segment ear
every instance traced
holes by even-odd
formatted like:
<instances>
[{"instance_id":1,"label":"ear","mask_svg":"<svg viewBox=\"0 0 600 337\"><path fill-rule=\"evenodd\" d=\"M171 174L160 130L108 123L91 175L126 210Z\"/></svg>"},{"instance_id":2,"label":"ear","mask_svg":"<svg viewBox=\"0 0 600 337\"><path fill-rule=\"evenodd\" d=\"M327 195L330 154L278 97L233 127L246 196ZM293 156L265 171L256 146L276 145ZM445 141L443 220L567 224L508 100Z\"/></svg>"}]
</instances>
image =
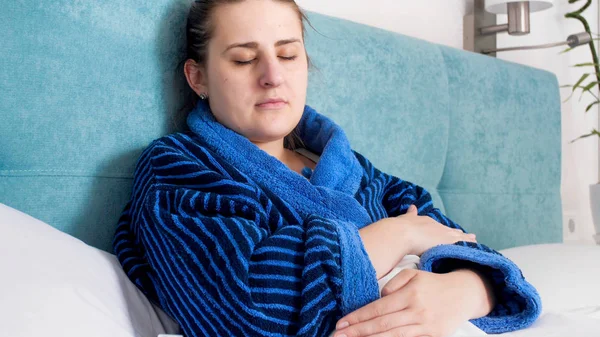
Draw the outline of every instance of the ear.
<instances>
[{"instance_id":1,"label":"ear","mask_svg":"<svg viewBox=\"0 0 600 337\"><path fill-rule=\"evenodd\" d=\"M204 67L203 67L192 59L187 59L184 65L184 71L186 79L189 85L196 94L199 95L203 93L206 94L208 93L207 78Z\"/></svg>"}]
</instances>

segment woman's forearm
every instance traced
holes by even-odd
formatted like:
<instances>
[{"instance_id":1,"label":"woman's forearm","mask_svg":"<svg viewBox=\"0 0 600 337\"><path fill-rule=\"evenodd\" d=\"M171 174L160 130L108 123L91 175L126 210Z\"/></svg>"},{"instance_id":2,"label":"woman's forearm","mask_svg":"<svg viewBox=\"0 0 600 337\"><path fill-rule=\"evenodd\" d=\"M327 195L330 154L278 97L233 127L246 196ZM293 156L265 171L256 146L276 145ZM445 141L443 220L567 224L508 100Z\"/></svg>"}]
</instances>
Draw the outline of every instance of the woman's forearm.
<instances>
[{"instance_id":1,"label":"woman's forearm","mask_svg":"<svg viewBox=\"0 0 600 337\"><path fill-rule=\"evenodd\" d=\"M380 221L360 229L359 231L363 244L376 271L377 279L380 279L387 274L401 261L403 257L409 253L410 249L405 235L400 232L403 229L385 221Z\"/></svg>"},{"instance_id":2,"label":"woman's forearm","mask_svg":"<svg viewBox=\"0 0 600 337\"><path fill-rule=\"evenodd\" d=\"M492 286L485 276L478 272L470 269L460 269L452 272L450 274L454 275L457 283L464 292L464 306L470 315L469 314L469 319L479 318L488 315L492 310L496 301Z\"/></svg>"}]
</instances>

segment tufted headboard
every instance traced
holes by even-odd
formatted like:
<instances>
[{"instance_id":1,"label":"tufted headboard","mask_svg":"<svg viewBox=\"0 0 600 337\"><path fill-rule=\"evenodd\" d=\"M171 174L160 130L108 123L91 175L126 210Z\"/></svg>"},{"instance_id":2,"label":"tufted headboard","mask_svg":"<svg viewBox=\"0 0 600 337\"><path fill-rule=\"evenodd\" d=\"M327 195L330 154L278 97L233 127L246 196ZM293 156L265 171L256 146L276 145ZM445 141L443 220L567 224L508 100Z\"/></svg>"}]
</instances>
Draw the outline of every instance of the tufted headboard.
<instances>
[{"instance_id":1,"label":"tufted headboard","mask_svg":"<svg viewBox=\"0 0 600 337\"><path fill-rule=\"evenodd\" d=\"M478 241L497 249L530 244L562 241L560 186L560 101L556 77L550 73L430 43L351 22L310 13L310 19L317 32L308 27L306 46L315 66L310 73L308 103L343 126L356 150L367 156L379 169L426 187L434 196L434 202L467 230L477 233ZM0 13L1 42L0 65L0 202L30 214L96 247L110 251L112 236L120 213L129 197L134 167L139 154L153 139L182 128L177 115L187 91L180 66L183 54L184 24L189 1L157 0L152 2L130 1L76 2L60 0L49 3L9 2Z\"/></svg>"}]
</instances>

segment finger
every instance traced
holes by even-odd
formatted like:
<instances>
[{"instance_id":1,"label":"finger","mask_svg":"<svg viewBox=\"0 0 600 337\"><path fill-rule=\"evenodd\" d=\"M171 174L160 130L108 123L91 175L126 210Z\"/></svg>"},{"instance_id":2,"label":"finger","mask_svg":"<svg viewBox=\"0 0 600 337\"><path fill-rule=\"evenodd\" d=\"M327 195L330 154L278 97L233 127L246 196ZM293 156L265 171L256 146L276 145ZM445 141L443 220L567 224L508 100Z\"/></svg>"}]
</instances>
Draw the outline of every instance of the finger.
<instances>
[{"instance_id":1,"label":"finger","mask_svg":"<svg viewBox=\"0 0 600 337\"><path fill-rule=\"evenodd\" d=\"M353 337L370 336L379 333L385 332L395 328L416 324L420 323L420 318L416 311L412 310L402 310L363 322L356 324L341 330L337 330L334 335L334 337L342 336Z\"/></svg>"},{"instance_id":2,"label":"finger","mask_svg":"<svg viewBox=\"0 0 600 337\"><path fill-rule=\"evenodd\" d=\"M406 337L413 337L428 336L428 333L426 327L420 324L404 326L389 330L388 331L372 335L371 337L395 337L399 336Z\"/></svg>"},{"instance_id":3,"label":"finger","mask_svg":"<svg viewBox=\"0 0 600 337\"><path fill-rule=\"evenodd\" d=\"M459 229L452 229L450 233L454 236L460 236L467 235L464 232Z\"/></svg>"},{"instance_id":4,"label":"finger","mask_svg":"<svg viewBox=\"0 0 600 337\"><path fill-rule=\"evenodd\" d=\"M452 230L452 232L448 235L452 236L448 238L448 243L450 244L463 241L477 243L476 236L475 234L468 234L464 233L459 230Z\"/></svg>"},{"instance_id":5,"label":"finger","mask_svg":"<svg viewBox=\"0 0 600 337\"><path fill-rule=\"evenodd\" d=\"M403 294L398 294L399 296L394 296L394 295L383 297L375 301L370 303L363 307L341 318L336 325L336 329L338 330L363 322L398 311L406 309L408 306L408 300L407 296L401 296Z\"/></svg>"},{"instance_id":6,"label":"finger","mask_svg":"<svg viewBox=\"0 0 600 337\"><path fill-rule=\"evenodd\" d=\"M456 236L456 235L470 237L475 238L476 236L476 234L472 233L467 233L460 229L456 228L457 229L452 229L450 230L453 235Z\"/></svg>"},{"instance_id":7,"label":"finger","mask_svg":"<svg viewBox=\"0 0 600 337\"><path fill-rule=\"evenodd\" d=\"M407 214L411 213L409 214L415 213L413 214L418 215L418 210L416 206L414 205L412 205L408 208L407 213Z\"/></svg>"},{"instance_id":8,"label":"finger","mask_svg":"<svg viewBox=\"0 0 600 337\"><path fill-rule=\"evenodd\" d=\"M475 242L476 243L477 241L475 235L467 235L465 239L465 241L471 242Z\"/></svg>"},{"instance_id":9,"label":"finger","mask_svg":"<svg viewBox=\"0 0 600 337\"><path fill-rule=\"evenodd\" d=\"M382 296L386 296L397 291L398 290L403 287L412 279L418 274L418 271L414 269L404 269L395 276L390 280L388 282L383 288L381 292Z\"/></svg>"}]
</instances>

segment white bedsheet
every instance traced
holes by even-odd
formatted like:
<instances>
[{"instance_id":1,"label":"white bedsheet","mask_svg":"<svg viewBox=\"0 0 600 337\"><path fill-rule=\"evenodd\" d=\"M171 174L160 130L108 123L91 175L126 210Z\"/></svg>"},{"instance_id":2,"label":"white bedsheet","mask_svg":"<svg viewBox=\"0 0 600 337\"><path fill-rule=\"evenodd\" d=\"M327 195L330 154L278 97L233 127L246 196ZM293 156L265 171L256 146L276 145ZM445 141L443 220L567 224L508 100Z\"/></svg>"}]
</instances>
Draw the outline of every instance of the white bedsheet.
<instances>
[{"instance_id":1,"label":"white bedsheet","mask_svg":"<svg viewBox=\"0 0 600 337\"><path fill-rule=\"evenodd\" d=\"M502 334L488 335L473 324L469 322L464 323L460 328L449 337L470 337L487 336L510 337L600 337L600 302L598 305L586 306L580 308L563 310L553 309L549 311L544 311L538 320L531 326L525 329ZM407 268L416 269L419 262L419 256L409 255L404 258L391 272L378 281L380 292L387 282L402 270ZM538 254L545 254L547 249L557 249L551 245L544 246L537 246L525 249L538 251ZM588 254L590 253L590 248L582 247L567 247L562 246L556 246L564 251L569 250L576 250L577 254L581 253L579 250L585 249ZM535 260L535 256L527 250L526 258ZM561 254L564 258L573 259L567 254ZM525 269L530 269L528 263L524 263ZM179 335L161 335L164 336L183 337ZM517 255L513 260L520 260ZM528 270L524 270L526 276ZM564 291L564 289L560 290L555 291Z\"/></svg>"},{"instance_id":2,"label":"white bedsheet","mask_svg":"<svg viewBox=\"0 0 600 337\"><path fill-rule=\"evenodd\" d=\"M41 221L0 203L0 247L11 254L0 254L0 269L5 277L0 279L0 336L23 337L37 336L54 337L108 336L117 337L155 336L164 331L173 333L179 330L175 322L147 300L128 279L114 256L91 247ZM518 247L500 251L504 255L516 263L522 270L527 280L535 286L542 298L543 314L532 326L526 329L496 336L525 337L600 337L600 246L557 244L547 244ZM403 268L415 268L419 260L418 256L407 256L394 270L380 281L380 288ZM465 323L452 337L486 336L483 332L470 323Z\"/></svg>"},{"instance_id":3,"label":"white bedsheet","mask_svg":"<svg viewBox=\"0 0 600 337\"><path fill-rule=\"evenodd\" d=\"M566 336L571 337L600 337L600 305L595 307L583 308L566 312L549 312L543 313L533 325L526 329L503 334L496 335L494 336L513 337L562 337Z\"/></svg>"},{"instance_id":4,"label":"white bedsheet","mask_svg":"<svg viewBox=\"0 0 600 337\"><path fill-rule=\"evenodd\" d=\"M561 311L556 310L544 312L533 325L526 329L502 334L497 334L492 336L513 337L576 337L600 337L600 302L599 305ZM392 278L402 270L407 268L416 269L419 261L419 256L409 255L404 258L401 263L379 281L380 292L385 285ZM470 322L466 322L450 337L466 337L487 336L488 334L478 328Z\"/></svg>"}]
</instances>

